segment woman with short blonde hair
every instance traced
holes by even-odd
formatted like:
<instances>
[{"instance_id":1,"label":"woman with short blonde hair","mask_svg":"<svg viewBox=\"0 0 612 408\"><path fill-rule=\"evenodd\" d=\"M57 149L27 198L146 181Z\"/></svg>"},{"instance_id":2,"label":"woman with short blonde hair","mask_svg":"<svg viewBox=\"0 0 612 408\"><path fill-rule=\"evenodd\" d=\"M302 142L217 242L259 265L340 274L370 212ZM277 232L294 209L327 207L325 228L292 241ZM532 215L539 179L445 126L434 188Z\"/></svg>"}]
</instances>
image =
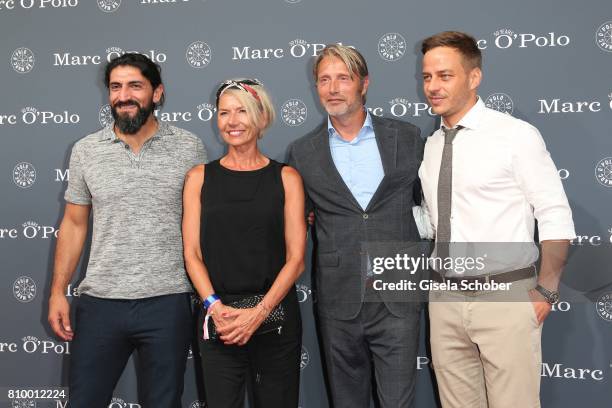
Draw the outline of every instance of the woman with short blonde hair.
<instances>
[{"instance_id":1,"label":"woman with short blonde hair","mask_svg":"<svg viewBox=\"0 0 612 408\"><path fill-rule=\"evenodd\" d=\"M304 269L306 230L304 215L304 193L301 178L295 169L266 157L259 149L257 143L276 116L269 96L259 81L252 79L232 79L222 83L216 94L218 129L228 148L227 155L208 164L195 167L187 174L184 191L183 241L187 271L204 305L200 322L200 346L207 403L210 408L243 408L246 380L251 377L255 408L281 408L298 407L299 363L301 352L301 321L294 283Z\"/></svg>"}]
</instances>

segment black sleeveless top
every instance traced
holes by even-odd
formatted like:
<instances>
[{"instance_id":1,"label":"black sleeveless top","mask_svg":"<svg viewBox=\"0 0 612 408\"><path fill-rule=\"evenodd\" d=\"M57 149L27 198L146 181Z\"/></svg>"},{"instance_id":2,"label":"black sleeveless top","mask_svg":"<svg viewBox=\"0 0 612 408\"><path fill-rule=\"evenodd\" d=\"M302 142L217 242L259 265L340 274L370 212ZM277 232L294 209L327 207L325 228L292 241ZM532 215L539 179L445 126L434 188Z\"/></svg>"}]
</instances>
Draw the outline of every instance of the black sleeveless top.
<instances>
[{"instance_id":1,"label":"black sleeveless top","mask_svg":"<svg viewBox=\"0 0 612 408\"><path fill-rule=\"evenodd\" d=\"M216 293L226 302L251 294L264 294L270 287L286 261L284 229L284 189L281 176L283 164L270 159L270 163L261 169L250 171L237 171L223 167L218 159L206 165L203 187L201 193L201 211L200 242L204 261Z\"/></svg>"}]
</instances>

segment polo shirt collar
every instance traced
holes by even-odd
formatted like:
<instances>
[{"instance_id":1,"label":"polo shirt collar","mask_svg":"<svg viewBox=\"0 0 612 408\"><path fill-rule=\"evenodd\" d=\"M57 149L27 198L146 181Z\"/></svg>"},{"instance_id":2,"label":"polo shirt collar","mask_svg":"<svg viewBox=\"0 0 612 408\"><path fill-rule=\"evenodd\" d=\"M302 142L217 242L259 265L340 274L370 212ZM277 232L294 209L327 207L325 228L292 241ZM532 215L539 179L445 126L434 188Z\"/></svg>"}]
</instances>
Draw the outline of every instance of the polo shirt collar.
<instances>
[{"instance_id":1,"label":"polo shirt collar","mask_svg":"<svg viewBox=\"0 0 612 408\"><path fill-rule=\"evenodd\" d=\"M101 133L99 140L102 141L107 141L111 143L116 143L120 141L114 131L114 122L111 122L104 127ZM158 128L155 134L150 139L157 139L168 135L172 135L173 131L167 123L158 120Z\"/></svg>"}]
</instances>

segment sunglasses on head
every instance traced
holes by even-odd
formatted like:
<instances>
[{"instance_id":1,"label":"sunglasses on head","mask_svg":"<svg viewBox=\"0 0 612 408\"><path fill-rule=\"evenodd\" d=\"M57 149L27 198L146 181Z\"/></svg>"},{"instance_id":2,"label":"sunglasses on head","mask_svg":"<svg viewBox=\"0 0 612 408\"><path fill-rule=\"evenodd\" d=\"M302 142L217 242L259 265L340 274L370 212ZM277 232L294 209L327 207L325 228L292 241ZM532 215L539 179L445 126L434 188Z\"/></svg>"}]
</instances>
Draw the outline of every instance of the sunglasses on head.
<instances>
[{"instance_id":1,"label":"sunglasses on head","mask_svg":"<svg viewBox=\"0 0 612 408\"><path fill-rule=\"evenodd\" d=\"M216 93L216 104L218 107L219 99L224 92L229 89L239 89L250 94L261 104L261 101L259 96L252 86L264 86L259 80L255 79L243 79L241 80L227 80L223 82L219 88Z\"/></svg>"}]
</instances>

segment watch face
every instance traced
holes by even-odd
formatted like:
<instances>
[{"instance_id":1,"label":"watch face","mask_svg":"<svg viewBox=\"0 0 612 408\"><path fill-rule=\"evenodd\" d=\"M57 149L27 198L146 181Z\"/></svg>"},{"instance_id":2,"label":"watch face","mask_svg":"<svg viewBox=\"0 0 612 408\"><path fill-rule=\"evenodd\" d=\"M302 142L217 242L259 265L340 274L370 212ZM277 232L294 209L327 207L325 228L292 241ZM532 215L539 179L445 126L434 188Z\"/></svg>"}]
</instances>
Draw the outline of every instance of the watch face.
<instances>
[{"instance_id":1,"label":"watch face","mask_svg":"<svg viewBox=\"0 0 612 408\"><path fill-rule=\"evenodd\" d=\"M560 298L558 293L554 292L549 295L548 302L553 305L558 303Z\"/></svg>"}]
</instances>

